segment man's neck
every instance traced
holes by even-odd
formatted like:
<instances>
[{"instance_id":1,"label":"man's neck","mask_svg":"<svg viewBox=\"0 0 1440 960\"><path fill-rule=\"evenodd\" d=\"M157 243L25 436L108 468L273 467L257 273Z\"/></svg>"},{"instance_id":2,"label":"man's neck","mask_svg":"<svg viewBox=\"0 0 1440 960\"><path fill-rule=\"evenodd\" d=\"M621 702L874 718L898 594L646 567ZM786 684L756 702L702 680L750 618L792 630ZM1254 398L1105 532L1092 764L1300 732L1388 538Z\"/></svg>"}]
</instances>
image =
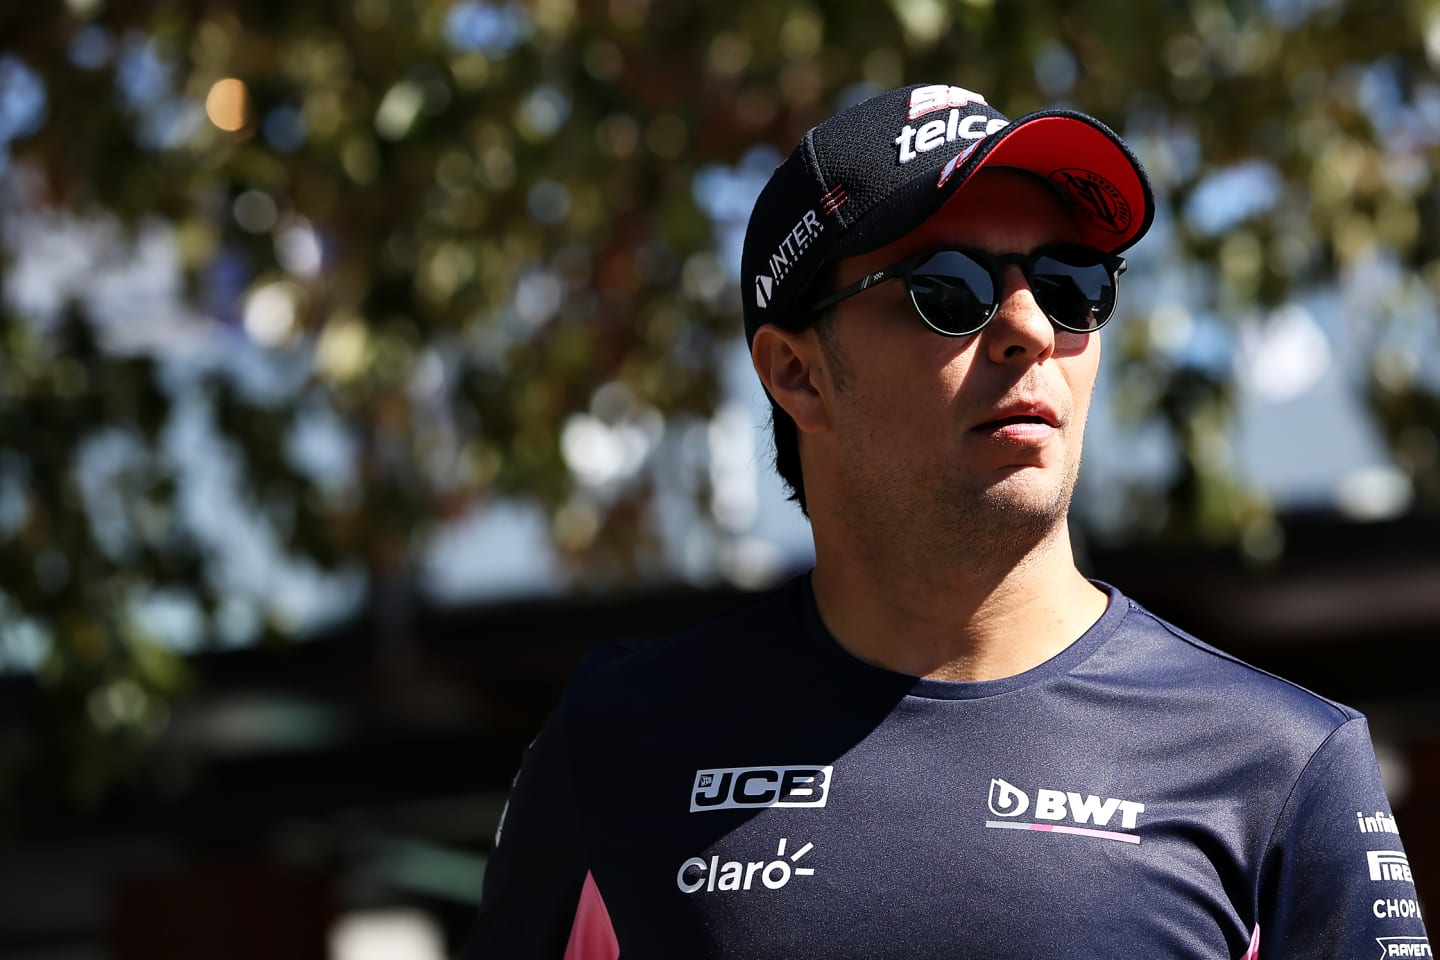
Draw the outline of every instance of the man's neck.
<instances>
[{"instance_id":1,"label":"man's neck","mask_svg":"<svg viewBox=\"0 0 1440 960\"><path fill-rule=\"evenodd\" d=\"M1103 613L1109 600L1075 568L1067 531L1062 528L1015 562L987 562L987 558L970 557L952 565L912 565L864 552L829 550L817 541L817 563L811 578L821 619L840 645L861 660L899 673L955 681L994 680L1024 672L1051 658L1080 637Z\"/></svg>"}]
</instances>

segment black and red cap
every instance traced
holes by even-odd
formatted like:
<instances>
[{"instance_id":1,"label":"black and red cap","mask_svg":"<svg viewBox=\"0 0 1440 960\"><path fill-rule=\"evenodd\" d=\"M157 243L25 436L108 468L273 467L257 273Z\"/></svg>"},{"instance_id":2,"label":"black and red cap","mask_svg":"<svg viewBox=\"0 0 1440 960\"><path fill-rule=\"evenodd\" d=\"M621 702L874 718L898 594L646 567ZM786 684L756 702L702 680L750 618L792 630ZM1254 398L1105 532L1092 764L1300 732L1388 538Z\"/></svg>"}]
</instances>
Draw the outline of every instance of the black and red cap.
<instances>
[{"instance_id":1,"label":"black and red cap","mask_svg":"<svg viewBox=\"0 0 1440 960\"><path fill-rule=\"evenodd\" d=\"M810 130L761 191L750 218L743 247L741 284L747 342L764 323L793 326L804 290L822 263L871 251L896 240L919 226L982 166L989 164L1026 169L1049 181L1074 210L1086 244L1111 253L1129 248L1151 227L1155 205L1147 174L1129 147L1101 121L1069 109L1039 110L1011 122L971 90L943 84L917 84L887 92L848 107Z\"/></svg>"}]
</instances>

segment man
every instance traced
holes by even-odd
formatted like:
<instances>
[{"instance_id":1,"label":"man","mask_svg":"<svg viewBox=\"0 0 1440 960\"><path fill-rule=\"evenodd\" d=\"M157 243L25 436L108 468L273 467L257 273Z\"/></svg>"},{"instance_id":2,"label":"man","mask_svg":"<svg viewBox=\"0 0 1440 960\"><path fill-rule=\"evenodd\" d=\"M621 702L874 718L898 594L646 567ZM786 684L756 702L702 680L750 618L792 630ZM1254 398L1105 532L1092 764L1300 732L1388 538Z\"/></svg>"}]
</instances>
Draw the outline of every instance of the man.
<instances>
[{"instance_id":1,"label":"man","mask_svg":"<svg viewBox=\"0 0 1440 960\"><path fill-rule=\"evenodd\" d=\"M745 609L667 640L592 656L528 752L496 840L470 958L1048 957L1352 958L1430 955L1407 864L1361 715L1238 662L1177 630L1075 568L1065 522L1102 343L1126 249L1148 230L1154 205L1142 166L1112 131L1083 114L1051 110L1009 122L974 93L942 84L896 89L843 111L811 131L759 196L742 255L746 330L755 367L775 407L778 464L814 525L815 571Z\"/></svg>"}]
</instances>

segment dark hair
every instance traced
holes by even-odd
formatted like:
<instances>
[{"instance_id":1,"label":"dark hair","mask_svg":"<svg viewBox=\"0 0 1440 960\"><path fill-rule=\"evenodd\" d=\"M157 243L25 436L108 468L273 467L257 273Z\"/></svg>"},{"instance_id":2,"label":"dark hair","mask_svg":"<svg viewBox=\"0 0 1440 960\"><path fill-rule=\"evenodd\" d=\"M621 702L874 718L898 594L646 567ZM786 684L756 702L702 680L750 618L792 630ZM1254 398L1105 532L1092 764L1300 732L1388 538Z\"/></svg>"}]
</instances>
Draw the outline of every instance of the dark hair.
<instances>
[{"instance_id":1,"label":"dark hair","mask_svg":"<svg viewBox=\"0 0 1440 960\"><path fill-rule=\"evenodd\" d=\"M772 436L775 450L774 465L777 473L788 490L788 499L797 503L803 515L809 516L799 452L798 428L788 413L770 396ZM809 282L799 302L804 306L813 303L834 292L837 272L833 262L823 262ZM800 327L813 326L828 357L834 355L829 345L833 314L828 310L816 319ZM801 306L796 312L803 312L807 307Z\"/></svg>"}]
</instances>

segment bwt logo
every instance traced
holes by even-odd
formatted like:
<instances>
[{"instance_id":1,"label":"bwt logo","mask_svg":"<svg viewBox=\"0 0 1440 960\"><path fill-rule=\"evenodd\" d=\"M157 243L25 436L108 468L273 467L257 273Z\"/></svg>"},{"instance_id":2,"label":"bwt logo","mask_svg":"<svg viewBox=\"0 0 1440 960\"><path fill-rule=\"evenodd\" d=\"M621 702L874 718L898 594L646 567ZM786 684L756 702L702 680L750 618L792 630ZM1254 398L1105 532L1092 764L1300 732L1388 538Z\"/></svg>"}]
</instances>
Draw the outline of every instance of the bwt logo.
<instances>
[{"instance_id":1,"label":"bwt logo","mask_svg":"<svg viewBox=\"0 0 1440 960\"><path fill-rule=\"evenodd\" d=\"M1139 814L1145 810L1145 804L1116 798L1103 798L1093 795L1082 795L1076 792L1041 788L1036 792L1033 816L1038 820L1057 821L1068 819L1076 823L1107 826L1117 810L1121 815L1121 829L1135 829ZM988 802L990 811L996 816L1010 818L1020 817L1030 809L1030 798L1028 794L1003 779L991 778Z\"/></svg>"},{"instance_id":2,"label":"bwt logo","mask_svg":"<svg viewBox=\"0 0 1440 960\"><path fill-rule=\"evenodd\" d=\"M830 765L786 765L788 766L704 769L696 772L690 807L691 812L731 809L754 809L770 807L825 807L834 767Z\"/></svg>"}]
</instances>

